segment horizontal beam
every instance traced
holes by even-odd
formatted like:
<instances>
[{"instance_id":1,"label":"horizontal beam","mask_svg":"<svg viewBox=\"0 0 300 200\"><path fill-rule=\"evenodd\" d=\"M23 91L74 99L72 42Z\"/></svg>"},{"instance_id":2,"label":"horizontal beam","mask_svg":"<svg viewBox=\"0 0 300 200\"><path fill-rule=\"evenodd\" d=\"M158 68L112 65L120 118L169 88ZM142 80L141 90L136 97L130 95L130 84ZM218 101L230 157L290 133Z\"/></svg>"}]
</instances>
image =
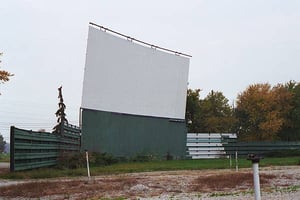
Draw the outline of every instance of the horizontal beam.
<instances>
[{"instance_id":1,"label":"horizontal beam","mask_svg":"<svg viewBox=\"0 0 300 200\"><path fill-rule=\"evenodd\" d=\"M175 53L173 54L183 56L187 57L191 57L190 58L193 56L183 53L179 52L165 48L145 42L123 34L116 31L114 31L105 27L98 25L92 22L88 23L93 26L97 27L104 30L105 31L107 31L115 34L119 36L123 37L128 40L137 42L150 47L151 48L158 49L168 52Z\"/></svg>"}]
</instances>

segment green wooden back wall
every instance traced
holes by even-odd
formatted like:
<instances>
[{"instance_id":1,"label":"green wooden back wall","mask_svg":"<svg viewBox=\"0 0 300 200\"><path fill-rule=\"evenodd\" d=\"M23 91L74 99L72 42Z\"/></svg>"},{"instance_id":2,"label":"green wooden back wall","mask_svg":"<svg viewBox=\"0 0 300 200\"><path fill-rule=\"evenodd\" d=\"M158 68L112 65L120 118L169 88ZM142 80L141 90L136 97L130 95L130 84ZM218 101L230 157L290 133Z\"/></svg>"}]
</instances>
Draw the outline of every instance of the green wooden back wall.
<instances>
[{"instance_id":1,"label":"green wooden back wall","mask_svg":"<svg viewBox=\"0 0 300 200\"><path fill-rule=\"evenodd\" d=\"M159 157L163 157L167 155L167 153L171 154L174 158L184 158L186 149L186 134L187 132L184 120L176 120L172 119L142 116L124 114L100 111L86 109L82 109L82 150L87 150L93 152L99 152L103 153L105 152L117 157L133 157L139 155L151 155Z\"/></svg>"}]
</instances>

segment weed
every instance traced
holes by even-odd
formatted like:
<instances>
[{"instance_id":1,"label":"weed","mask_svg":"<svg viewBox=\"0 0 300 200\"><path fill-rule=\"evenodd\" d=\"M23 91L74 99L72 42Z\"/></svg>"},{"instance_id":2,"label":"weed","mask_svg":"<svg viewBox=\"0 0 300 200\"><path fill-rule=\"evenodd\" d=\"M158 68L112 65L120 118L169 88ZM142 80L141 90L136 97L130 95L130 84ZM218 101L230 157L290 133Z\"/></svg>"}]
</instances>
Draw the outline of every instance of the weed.
<instances>
[{"instance_id":1,"label":"weed","mask_svg":"<svg viewBox=\"0 0 300 200\"><path fill-rule=\"evenodd\" d=\"M245 195L250 194L254 194L254 190L245 190L240 193L245 196Z\"/></svg>"},{"instance_id":2,"label":"weed","mask_svg":"<svg viewBox=\"0 0 300 200\"><path fill-rule=\"evenodd\" d=\"M10 162L10 154L4 153L0 153L0 162Z\"/></svg>"},{"instance_id":3,"label":"weed","mask_svg":"<svg viewBox=\"0 0 300 200\"><path fill-rule=\"evenodd\" d=\"M98 166L105 166L114 164L118 162L118 159L111 155L112 154L103 153L99 153L93 152L91 155L91 159L90 161L91 165Z\"/></svg>"},{"instance_id":4,"label":"weed","mask_svg":"<svg viewBox=\"0 0 300 200\"><path fill-rule=\"evenodd\" d=\"M85 157L84 153L71 153L73 154L67 153L68 154L62 153L58 159L58 163L56 167L60 169L75 169L84 167L86 163Z\"/></svg>"},{"instance_id":5,"label":"weed","mask_svg":"<svg viewBox=\"0 0 300 200\"><path fill-rule=\"evenodd\" d=\"M202 194L200 193L199 194L198 192L197 197L199 200L202 196Z\"/></svg>"},{"instance_id":6,"label":"weed","mask_svg":"<svg viewBox=\"0 0 300 200\"><path fill-rule=\"evenodd\" d=\"M276 192L285 193L294 192L300 190L300 185L293 185L295 186L281 187L276 187L275 190Z\"/></svg>"},{"instance_id":7,"label":"weed","mask_svg":"<svg viewBox=\"0 0 300 200\"><path fill-rule=\"evenodd\" d=\"M236 192L214 192L209 195L210 197L214 197L229 196L237 196L241 195L244 196L248 194L252 194L255 192L252 190L242 190L244 191Z\"/></svg>"},{"instance_id":8,"label":"weed","mask_svg":"<svg viewBox=\"0 0 300 200\"><path fill-rule=\"evenodd\" d=\"M237 196L240 194L236 192L214 192L209 195L211 197L215 197L228 196Z\"/></svg>"}]
</instances>

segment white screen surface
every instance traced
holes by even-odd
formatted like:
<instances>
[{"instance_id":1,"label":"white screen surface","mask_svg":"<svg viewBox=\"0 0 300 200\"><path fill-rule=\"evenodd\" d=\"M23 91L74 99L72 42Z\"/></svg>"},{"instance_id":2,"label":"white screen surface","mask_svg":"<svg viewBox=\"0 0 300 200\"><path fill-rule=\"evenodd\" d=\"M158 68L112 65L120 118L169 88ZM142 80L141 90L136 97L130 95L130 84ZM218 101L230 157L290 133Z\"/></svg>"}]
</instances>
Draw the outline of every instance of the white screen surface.
<instances>
[{"instance_id":1,"label":"white screen surface","mask_svg":"<svg viewBox=\"0 0 300 200\"><path fill-rule=\"evenodd\" d=\"M83 85L82 108L113 112L148 116L163 117L181 119L185 119L185 113L189 60L188 58L175 55L164 52L137 44L110 34L90 26L89 29L87 51Z\"/></svg>"}]
</instances>

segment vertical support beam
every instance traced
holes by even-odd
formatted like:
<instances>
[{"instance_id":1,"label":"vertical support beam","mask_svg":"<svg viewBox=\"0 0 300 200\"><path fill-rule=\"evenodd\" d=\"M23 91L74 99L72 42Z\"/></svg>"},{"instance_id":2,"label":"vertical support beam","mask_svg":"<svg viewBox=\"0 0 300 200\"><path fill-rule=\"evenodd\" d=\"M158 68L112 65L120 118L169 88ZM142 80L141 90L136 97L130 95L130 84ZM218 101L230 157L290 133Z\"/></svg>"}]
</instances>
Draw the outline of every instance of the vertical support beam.
<instances>
[{"instance_id":1,"label":"vertical support beam","mask_svg":"<svg viewBox=\"0 0 300 200\"><path fill-rule=\"evenodd\" d=\"M14 134L15 136L14 131L15 127L13 126L11 126L10 129L10 172L13 172L15 168L15 147L14 136L15 138Z\"/></svg>"}]
</instances>

